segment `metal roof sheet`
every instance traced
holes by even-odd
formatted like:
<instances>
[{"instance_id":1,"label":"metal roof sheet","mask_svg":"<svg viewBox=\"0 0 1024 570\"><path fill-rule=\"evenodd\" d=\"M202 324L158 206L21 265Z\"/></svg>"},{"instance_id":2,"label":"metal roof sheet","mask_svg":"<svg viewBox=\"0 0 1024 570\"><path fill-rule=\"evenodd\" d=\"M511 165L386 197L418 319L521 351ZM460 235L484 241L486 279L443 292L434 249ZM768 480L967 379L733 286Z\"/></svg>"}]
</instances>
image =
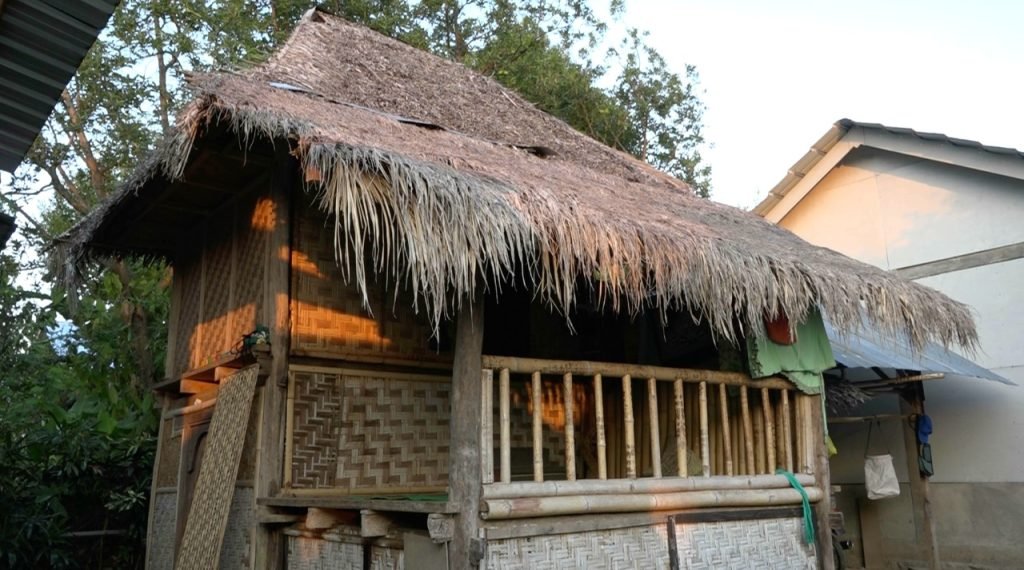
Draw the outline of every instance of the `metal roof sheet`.
<instances>
[{"instance_id":1,"label":"metal roof sheet","mask_svg":"<svg viewBox=\"0 0 1024 570\"><path fill-rule=\"evenodd\" d=\"M907 342L886 337L873 329L865 321L859 332L840 335L825 318L825 327L836 361L844 367L870 369L877 368L892 369L922 373L941 373L979 378L1015 386L1015 383L971 361L936 344L930 343L919 353L914 353Z\"/></svg>"},{"instance_id":2,"label":"metal roof sheet","mask_svg":"<svg viewBox=\"0 0 1024 570\"><path fill-rule=\"evenodd\" d=\"M120 0L0 0L0 169L12 171L20 164L63 91Z\"/></svg>"}]
</instances>

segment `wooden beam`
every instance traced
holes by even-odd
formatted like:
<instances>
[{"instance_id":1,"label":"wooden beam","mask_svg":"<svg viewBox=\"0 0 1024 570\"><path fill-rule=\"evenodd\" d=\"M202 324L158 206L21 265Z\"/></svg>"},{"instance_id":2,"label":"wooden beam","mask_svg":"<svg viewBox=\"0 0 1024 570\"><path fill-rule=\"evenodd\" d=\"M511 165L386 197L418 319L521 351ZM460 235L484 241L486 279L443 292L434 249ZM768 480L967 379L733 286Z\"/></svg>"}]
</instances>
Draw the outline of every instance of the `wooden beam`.
<instances>
[{"instance_id":1,"label":"wooden beam","mask_svg":"<svg viewBox=\"0 0 1024 570\"><path fill-rule=\"evenodd\" d=\"M817 529L816 536L823 570L836 570L832 553L833 549L830 520L830 516L832 511L829 457L825 437L824 395L806 397L808 403L811 428L808 435L812 446L811 454L814 468L815 485L824 491L823 495L820 501L814 505L814 511Z\"/></svg>"},{"instance_id":2,"label":"wooden beam","mask_svg":"<svg viewBox=\"0 0 1024 570\"><path fill-rule=\"evenodd\" d=\"M272 359L270 377L261 389L260 404L260 430L254 488L256 498L275 496L280 492L283 478L284 454L284 440L290 337L290 267L292 235L292 202L295 196L293 184L297 166L286 145L282 145L278 151L270 184L270 195L274 205L274 225L269 237L265 258L266 269L262 307L262 321L270 325ZM258 524L254 538L254 569L269 570L283 567L285 560L284 540L278 529ZM256 505L257 517L267 514Z\"/></svg>"},{"instance_id":3,"label":"wooden beam","mask_svg":"<svg viewBox=\"0 0 1024 570\"><path fill-rule=\"evenodd\" d=\"M478 568L483 554L483 547L479 535L482 476L479 457L480 444L478 423L481 416L481 367L484 326L484 306L482 294L479 290L473 300L464 300L457 316L451 399L450 457L449 478L449 508L456 512L454 534L449 550L450 561L453 568Z\"/></svg>"},{"instance_id":4,"label":"wooden beam","mask_svg":"<svg viewBox=\"0 0 1024 570\"><path fill-rule=\"evenodd\" d=\"M915 430L908 421L901 424L903 434L914 514L915 527L918 542L931 570L937 570L941 567L930 494L928 478L921 475L918 464L919 449ZM906 390L900 397L900 410L903 415L910 416L924 413L922 384L918 383Z\"/></svg>"}]
</instances>

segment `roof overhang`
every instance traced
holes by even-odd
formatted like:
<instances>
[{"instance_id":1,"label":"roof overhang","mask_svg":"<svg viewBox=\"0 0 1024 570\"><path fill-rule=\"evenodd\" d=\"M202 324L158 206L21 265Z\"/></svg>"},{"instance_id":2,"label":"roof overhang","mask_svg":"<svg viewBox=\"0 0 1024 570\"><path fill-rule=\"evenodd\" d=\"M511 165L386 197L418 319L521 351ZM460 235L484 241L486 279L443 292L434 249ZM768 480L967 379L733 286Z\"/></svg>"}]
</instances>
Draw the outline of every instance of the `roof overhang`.
<instances>
[{"instance_id":1,"label":"roof overhang","mask_svg":"<svg viewBox=\"0 0 1024 570\"><path fill-rule=\"evenodd\" d=\"M8 240L15 230L15 219L11 216L0 212L0 252L4 249Z\"/></svg>"},{"instance_id":2,"label":"roof overhang","mask_svg":"<svg viewBox=\"0 0 1024 570\"><path fill-rule=\"evenodd\" d=\"M777 183L752 211L774 223L778 223L837 165L854 150L861 147L870 148L1017 179L1024 180L1024 153L1015 149L985 145L975 141L950 137L943 134L918 132L908 128L891 127L875 123L865 123L842 118L813 144L809 151L790 167L785 177Z\"/></svg>"},{"instance_id":3,"label":"roof overhang","mask_svg":"<svg viewBox=\"0 0 1024 570\"><path fill-rule=\"evenodd\" d=\"M21 163L62 93L118 4L120 0L90 0L82 1L50 0L0 0L0 75L3 79L3 87L0 91L0 170L12 171Z\"/></svg>"}]
</instances>

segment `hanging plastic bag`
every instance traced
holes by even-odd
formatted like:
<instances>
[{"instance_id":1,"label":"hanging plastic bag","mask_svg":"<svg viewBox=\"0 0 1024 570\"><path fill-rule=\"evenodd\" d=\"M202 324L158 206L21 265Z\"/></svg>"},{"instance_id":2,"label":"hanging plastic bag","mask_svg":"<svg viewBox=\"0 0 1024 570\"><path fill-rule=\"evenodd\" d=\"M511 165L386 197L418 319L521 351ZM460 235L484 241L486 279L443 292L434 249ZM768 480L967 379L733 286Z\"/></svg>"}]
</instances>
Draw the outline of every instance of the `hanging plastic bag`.
<instances>
[{"instance_id":1,"label":"hanging plastic bag","mask_svg":"<svg viewBox=\"0 0 1024 570\"><path fill-rule=\"evenodd\" d=\"M865 451L865 484L868 498L874 500L898 496L900 492L899 482L894 468L892 456L888 453L879 455L868 455L871 439L871 424L869 424L868 440Z\"/></svg>"}]
</instances>

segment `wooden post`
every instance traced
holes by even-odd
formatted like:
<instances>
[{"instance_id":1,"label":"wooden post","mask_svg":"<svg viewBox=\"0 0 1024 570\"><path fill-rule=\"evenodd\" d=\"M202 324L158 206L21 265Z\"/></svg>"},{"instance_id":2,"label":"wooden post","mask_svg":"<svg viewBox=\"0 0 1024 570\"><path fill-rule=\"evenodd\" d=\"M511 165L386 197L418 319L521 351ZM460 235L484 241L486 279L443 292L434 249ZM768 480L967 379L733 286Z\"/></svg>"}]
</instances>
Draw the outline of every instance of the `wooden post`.
<instances>
[{"instance_id":1,"label":"wooden post","mask_svg":"<svg viewBox=\"0 0 1024 570\"><path fill-rule=\"evenodd\" d=\"M506 367L499 371L499 414L500 446L500 479L502 483L507 483L511 482L511 462L510 439L510 385L509 371Z\"/></svg>"},{"instance_id":2,"label":"wooden post","mask_svg":"<svg viewBox=\"0 0 1024 570\"><path fill-rule=\"evenodd\" d=\"M607 449L605 427L603 397L603 382L601 374L595 374L593 378L593 382L595 402L595 412L597 448L598 473L599 479L607 479Z\"/></svg>"},{"instance_id":3,"label":"wooden post","mask_svg":"<svg viewBox=\"0 0 1024 570\"><path fill-rule=\"evenodd\" d=\"M627 478L636 478L637 474L634 421L631 385L631 377L625 374L622 378L623 401L624 413L625 443L626 465Z\"/></svg>"},{"instance_id":4,"label":"wooden post","mask_svg":"<svg viewBox=\"0 0 1024 570\"><path fill-rule=\"evenodd\" d=\"M765 436L767 455L767 473L771 474L775 472L776 466L776 441L774 424L773 409L771 403L770 393L766 387L761 390L762 400L762 406L765 425Z\"/></svg>"},{"instance_id":5,"label":"wooden post","mask_svg":"<svg viewBox=\"0 0 1024 570\"><path fill-rule=\"evenodd\" d=\"M914 423L910 420L901 421L907 459L907 463L912 501L914 508L914 518L918 541L924 551L924 556L928 561L930 570L940 569L940 561L930 494L928 478L921 475L918 463L919 450ZM915 382L900 394L900 414L910 415L924 414L922 382Z\"/></svg>"},{"instance_id":6,"label":"wooden post","mask_svg":"<svg viewBox=\"0 0 1024 570\"><path fill-rule=\"evenodd\" d=\"M815 485L822 490L822 499L814 505L815 516L818 530L817 537L819 556L823 570L835 570L830 518L832 508L831 495L829 458L825 438L825 421L823 405L824 395L817 396L804 396L800 398L806 401L807 411L806 417L809 428L807 431L810 449L811 463L814 467Z\"/></svg>"},{"instance_id":7,"label":"wooden post","mask_svg":"<svg viewBox=\"0 0 1024 570\"><path fill-rule=\"evenodd\" d=\"M542 396L541 392L542 388L541 377L541 372L534 372L531 377L532 383L532 406L533 410L532 417L533 457L534 480L540 482L544 481L543 444L542 432L543 428L542 417Z\"/></svg>"},{"instance_id":8,"label":"wooden post","mask_svg":"<svg viewBox=\"0 0 1024 570\"><path fill-rule=\"evenodd\" d=\"M477 292L472 301L465 300L457 315L451 398L450 432L449 505L456 513L454 533L449 550L450 568L478 568L483 552L479 531L482 484L479 455L480 448L478 423L481 417L482 386L480 380L482 372L482 351L484 320L484 305L481 292Z\"/></svg>"},{"instance_id":9,"label":"wooden post","mask_svg":"<svg viewBox=\"0 0 1024 570\"><path fill-rule=\"evenodd\" d=\"M688 447L687 443L684 386L682 378L676 378L673 385L674 395L676 429L677 476L685 478L688 474L688 464L687 459Z\"/></svg>"},{"instance_id":10,"label":"wooden post","mask_svg":"<svg viewBox=\"0 0 1024 570\"><path fill-rule=\"evenodd\" d=\"M274 171L271 180L270 198L274 208L274 224L268 240L264 295L261 320L270 326L271 357L270 374L261 390L260 407L260 432L258 440L258 454L254 485L254 495L256 499L276 496L280 492L283 478L284 438L286 407L286 386L288 378L291 333L290 326L290 299L292 224L292 200L296 199L293 184L298 171L297 161L289 155L288 145L281 145L276 153ZM283 567L285 559L284 539L281 533L268 525L257 525L254 540L254 568L269 570ZM257 518L270 512L266 507L256 505Z\"/></svg>"},{"instance_id":11,"label":"wooden post","mask_svg":"<svg viewBox=\"0 0 1024 570\"><path fill-rule=\"evenodd\" d=\"M719 387L719 404L722 436L724 449L723 452L725 459L725 467L726 475L730 476L734 476L734 466L732 454L732 445L729 421L728 404L727 386L722 383Z\"/></svg>"},{"instance_id":12,"label":"wooden post","mask_svg":"<svg viewBox=\"0 0 1024 570\"><path fill-rule=\"evenodd\" d=\"M494 441L493 420L494 416L493 395L493 370L485 368L482 372L482 382L481 453L482 483L487 484L494 482L494 461L493 457Z\"/></svg>"},{"instance_id":13,"label":"wooden post","mask_svg":"<svg viewBox=\"0 0 1024 570\"><path fill-rule=\"evenodd\" d=\"M652 457L652 472L654 478L662 478L661 452L660 445L660 432L657 393L657 380L654 378L649 378L647 387L648 399L650 446Z\"/></svg>"},{"instance_id":14,"label":"wooden post","mask_svg":"<svg viewBox=\"0 0 1024 570\"><path fill-rule=\"evenodd\" d=\"M755 464L753 426L749 405L749 400L748 389L745 385L741 387L741 410L745 457L745 474L752 475L758 473Z\"/></svg>"},{"instance_id":15,"label":"wooden post","mask_svg":"<svg viewBox=\"0 0 1024 570\"><path fill-rule=\"evenodd\" d=\"M707 382L700 382L699 387L699 411L702 473L704 477L709 477L711 473L710 462L708 414Z\"/></svg>"},{"instance_id":16,"label":"wooden post","mask_svg":"<svg viewBox=\"0 0 1024 570\"><path fill-rule=\"evenodd\" d=\"M576 479L575 440L574 435L574 409L573 380L571 372L563 375L563 391L565 422L564 428L565 440L566 475L567 479L571 481Z\"/></svg>"}]
</instances>

